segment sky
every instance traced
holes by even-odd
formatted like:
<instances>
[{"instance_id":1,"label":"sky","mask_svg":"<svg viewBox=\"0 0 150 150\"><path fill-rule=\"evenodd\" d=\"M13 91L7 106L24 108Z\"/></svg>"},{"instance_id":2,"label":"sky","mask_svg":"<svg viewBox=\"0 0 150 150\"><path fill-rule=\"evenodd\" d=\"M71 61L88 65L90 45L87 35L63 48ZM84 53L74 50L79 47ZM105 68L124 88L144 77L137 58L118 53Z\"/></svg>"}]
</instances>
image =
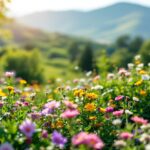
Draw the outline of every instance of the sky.
<instances>
[{"instance_id":1,"label":"sky","mask_svg":"<svg viewBox=\"0 0 150 150\"><path fill-rule=\"evenodd\" d=\"M147 6L150 6L150 0L12 0L12 1L9 6L9 10L10 10L9 14L13 16L20 16L28 14L35 12L37 12L47 10L53 10L57 11L62 10L81 10L86 11L98 8L106 7L106 6L119 2L128 2L140 4Z\"/></svg>"}]
</instances>

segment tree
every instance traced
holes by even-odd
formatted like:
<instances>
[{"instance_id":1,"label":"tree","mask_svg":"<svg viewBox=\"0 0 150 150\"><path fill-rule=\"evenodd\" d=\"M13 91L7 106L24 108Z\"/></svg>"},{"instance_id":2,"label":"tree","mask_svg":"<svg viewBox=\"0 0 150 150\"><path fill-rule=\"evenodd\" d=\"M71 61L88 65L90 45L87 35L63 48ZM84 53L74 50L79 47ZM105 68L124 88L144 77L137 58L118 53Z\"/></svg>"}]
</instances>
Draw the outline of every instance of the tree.
<instances>
[{"instance_id":1,"label":"tree","mask_svg":"<svg viewBox=\"0 0 150 150\"><path fill-rule=\"evenodd\" d=\"M146 64L150 62L150 41L146 41L146 43L145 41L140 51L138 52L141 54L143 62Z\"/></svg>"},{"instance_id":2,"label":"tree","mask_svg":"<svg viewBox=\"0 0 150 150\"><path fill-rule=\"evenodd\" d=\"M130 38L128 35L122 35L124 36L120 36L116 41L116 46L119 48L129 48Z\"/></svg>"},{"instance_id":3,"label":"tree","mask_svg":"<svg viewBox=\"0 0 150 150\"><path fill-rule=\"evenodd\" d=\"M79 67L80 67L82 71L92 71L94 69L94 65L93 52L90 44L88 43L85 47L84 51L83 52L79 61Z\"/></svg>"},{"instance_id":4,"label":"tree","mask_svg":"<svg viewBox=\"0 0 150 150\"><path fill-rule=\"evenodd\" d=\"M72 42L68 50L69 56L70 61L73 62L76 60L79 54L79 48L77 44L78 43L73 42L73 44Z\"/></svg>"},{"instance_id":5,"label":"tree","mask_svg":"<svg viewBox=\"0 0 150 150\"><path fill-rule=\"evenodd\" d=\"M141 47L143 43L143 38L139 37L135 37L130 43L129 48L130 52L135 55L141 48Z\"/></svg>"}]
</instances>

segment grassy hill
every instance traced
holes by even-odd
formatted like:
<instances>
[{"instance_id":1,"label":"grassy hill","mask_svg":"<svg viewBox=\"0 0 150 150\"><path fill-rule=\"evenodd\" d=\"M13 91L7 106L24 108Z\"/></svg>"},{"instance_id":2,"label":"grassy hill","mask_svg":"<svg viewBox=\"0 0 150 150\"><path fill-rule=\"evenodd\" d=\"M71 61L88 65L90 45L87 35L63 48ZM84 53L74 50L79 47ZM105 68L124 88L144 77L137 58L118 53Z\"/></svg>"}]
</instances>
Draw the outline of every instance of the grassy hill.
<instances>
[{"instance_id":1,"label":"grassy hill","mask_svg":"<svg viewBox=\"0 0 150 150\"><path fill-rule=\"evenodd\" d=\"M150 12L150 8L134 4L126 3L119 3L112 5L105 8L89 11L87 12L77 11L50 11L40 12L29 15L19 18L17 18L19 22L23 23L26 25L37 28L47 31L53 32L57 32L66 34L71 35L75 35L81 37L88 37L101 42L110 42L114 41L117 37L123 34L129 34L133 36L140 35L144 37L145 38L150 38L150 27L149 29L150 23L150 15L149 17Z\"/></svg>"}]
</instances>

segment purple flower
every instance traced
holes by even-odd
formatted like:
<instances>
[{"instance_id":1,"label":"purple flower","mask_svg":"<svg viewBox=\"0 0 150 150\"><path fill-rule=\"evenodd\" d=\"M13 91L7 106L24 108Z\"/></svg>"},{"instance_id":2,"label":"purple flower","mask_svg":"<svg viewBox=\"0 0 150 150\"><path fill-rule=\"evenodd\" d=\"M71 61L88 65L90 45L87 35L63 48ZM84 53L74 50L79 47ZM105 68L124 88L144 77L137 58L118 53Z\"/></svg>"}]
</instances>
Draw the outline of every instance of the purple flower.
<instances>
[{"instance_id":1,"label":"purple flower","mask_svg":"<svg viewBox=\"0 0 150 150\"><path fill-rule=\"evenodd\" d=\"M122 95L120 95L116 97L115 100L115 101L119 101L123 99L125 97Z\"/></svg>"},{"instance_id":2,"label":"purple flower","mask_svg":"<svg viewBox=\"0 0 150 150\"><path fill-rule=\"evenodd\" d=\"M63 148L66 142L67 142L67 138L63 137L64 136L60 133L56 131L55 130L52 134L52 142L60 148Z\"/></svg>"},{"instance_id":3,"label":"purple flower","mask_svg":"<svg viewBox=\"0 0 150 150\"><path fill-rule=\"evenodd\" d=\"M54 110L60 106L60 102L58 102L54 100L54 101L49 102L44 105L44 109L42 111L43 116L44 115L48 114L53 113Z\"/></svg>"},{"instance_id":4,"label":"purple flower","mask_svg":"<svg viewBox=\"0 0 150 150\"><path fill-rule=\"evenodd\" d=\"M112 107L107 107L106 110L106 112L113 112L114 110L114 108Z\"/></svg>"},{"instance_id":5,"label":"purple flower","mask_svg":"<svg viewBox=\"0 0 150 150\"><path fill-rule=\"evenodd\" d=\"M35 124L31 122L33 121L31 121L27 119L19 126L20 131L23 133L24 133L27 138L31 138L33 134L35 131Z\"/></svg>"},{"instance_id":6,"label":"purple flower","mask_svg":"<svg viewBox=\"0 0 150 150\"><path fill-rule=\"evenodd\" d=\"M1 145L0 146L0 150L14 150L11 144L10 144L6 142L7 143L5 143Z\"/></svg>"}]
</instances>

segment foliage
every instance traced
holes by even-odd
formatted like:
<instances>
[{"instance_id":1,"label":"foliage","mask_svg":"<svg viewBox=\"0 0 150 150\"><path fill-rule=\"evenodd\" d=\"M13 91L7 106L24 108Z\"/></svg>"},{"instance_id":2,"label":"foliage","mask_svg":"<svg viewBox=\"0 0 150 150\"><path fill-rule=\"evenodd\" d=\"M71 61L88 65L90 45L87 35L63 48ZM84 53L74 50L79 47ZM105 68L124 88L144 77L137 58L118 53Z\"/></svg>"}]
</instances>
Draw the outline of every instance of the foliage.
<instances>
[{"instance_id":1,"label":"foliage","mask_svg":"<svg viewBox=\"0 0 150 150\"><path fill-rule=\"evenodd\" d=\"M44 79L43 74L43 70L41 66L41 60L40 53L36 50L35 50L31 52L27 52L23 50L16 50L12 51L8 51L6 55L4 57L5 67L4 65L4 70L12 70L16 71L16 75L17 77L21 77L25 79L26 80L31 83L33 81L43 82Z\"/></svg>"},{"instance_id":2,"label":"foliage","mask_svg":"<svg viewBox=\"0 0 150 150\"><path fill-rule=\"evenodd\" d=\"M150 41L146 41L143 45L140 51L139 52L141 55L144 63L146 64L150 62Z\"/></svg>"},{"instance_id":3,"label":"foliage","mask_svg":"<svg viewBox=\"0 0 150 150\"><path fill-rule=\"evenodd\" d=\"M85 47L85 48L82 54L81 53L81 57L79 61L79 67L80 67L82 71L92 71L94 67L94 63L93 65L94 61L94 58L92 49L90 44L87 44Z\"/></svg>"}]
</instances>

